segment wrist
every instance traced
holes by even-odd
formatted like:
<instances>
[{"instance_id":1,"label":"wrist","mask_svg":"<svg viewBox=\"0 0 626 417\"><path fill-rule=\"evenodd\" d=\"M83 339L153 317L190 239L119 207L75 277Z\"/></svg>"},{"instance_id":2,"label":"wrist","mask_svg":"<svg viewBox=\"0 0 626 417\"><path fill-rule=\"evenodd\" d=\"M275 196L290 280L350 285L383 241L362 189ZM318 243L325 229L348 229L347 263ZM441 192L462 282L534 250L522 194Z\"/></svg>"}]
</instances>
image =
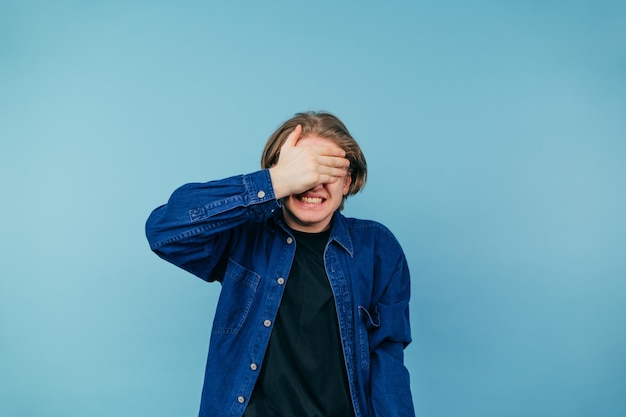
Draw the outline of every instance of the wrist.
<instances>
[{"instance_id":1,"label":"wrist","mask_svg":"<svg viewBox=\"0 0 626 417\"><path fill-rule=\"evenodd\" d=\"M274 192L275 198L278 200L291 194L290 193L284 182L280 178L280 172L276 172L276 168L269 168L269 172L272 185Z\"/></svg>"}]
</instances>

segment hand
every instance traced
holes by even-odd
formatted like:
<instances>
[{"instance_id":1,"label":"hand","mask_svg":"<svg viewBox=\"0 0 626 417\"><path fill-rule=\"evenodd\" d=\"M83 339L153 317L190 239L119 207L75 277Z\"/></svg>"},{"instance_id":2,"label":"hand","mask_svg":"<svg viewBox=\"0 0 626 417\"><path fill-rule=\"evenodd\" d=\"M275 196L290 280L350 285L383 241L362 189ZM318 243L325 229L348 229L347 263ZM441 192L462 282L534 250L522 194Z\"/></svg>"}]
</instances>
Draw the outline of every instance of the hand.
<instances>
[{"instance_id":1,"label":"hand","mask_svg":"<svg viewBox=\"0 0 626 417\"><path fill-rule=\"evenodd\" d=\"M276 198L279 199L290 195L302 193L320 184L333 183L346 176L349 168L349 162L345 157L345 151L329 142L328 145L313 145L303 144L296 146L301 137L303 127L299 124L290 134L281 148L277 163L269 170Z\"/></svg>"}]
</instances>

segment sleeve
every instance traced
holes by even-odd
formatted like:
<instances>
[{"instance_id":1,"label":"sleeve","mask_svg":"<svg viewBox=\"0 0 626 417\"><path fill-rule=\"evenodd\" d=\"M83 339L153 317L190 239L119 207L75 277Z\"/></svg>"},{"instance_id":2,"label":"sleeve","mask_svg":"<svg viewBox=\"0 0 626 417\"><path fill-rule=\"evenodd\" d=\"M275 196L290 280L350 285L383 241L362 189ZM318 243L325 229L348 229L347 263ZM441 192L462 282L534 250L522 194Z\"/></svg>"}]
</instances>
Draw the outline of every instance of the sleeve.
<instances>
[{"instance_id":1,"label":"sleeve","mask_svg":"<svg viewBox=\"0 0 626 417\"><path fill-rule=\"evenodd\" d=\"M410 283L410 277L406 258L402 255L389 282L376 307L372 318L374 328L370 334L370 365L371 399L372 415L378 417L410 417L415 415L410 386L409 373L404 364L404 349L411 341L411 335L409 315Z\"/></svg>"},{"instance_id":2,"label":"sleeve","mask_svg":"<svg viewBox=\"0 0 626 417\"><path fill-rule=\"evenodd\" d=\"M235 176L205 183L194 183L186 184L174 191L167 203L155 209L150 215L146 223L146 235L152 251L162 258L182 268L207 281L212 281L220 278L214 271L227 255L226 250L230 241L237 236L239 226L251 220L258 219L280 207L275 197L268 169L249 174Z\"/></svg>"}]
</instances>

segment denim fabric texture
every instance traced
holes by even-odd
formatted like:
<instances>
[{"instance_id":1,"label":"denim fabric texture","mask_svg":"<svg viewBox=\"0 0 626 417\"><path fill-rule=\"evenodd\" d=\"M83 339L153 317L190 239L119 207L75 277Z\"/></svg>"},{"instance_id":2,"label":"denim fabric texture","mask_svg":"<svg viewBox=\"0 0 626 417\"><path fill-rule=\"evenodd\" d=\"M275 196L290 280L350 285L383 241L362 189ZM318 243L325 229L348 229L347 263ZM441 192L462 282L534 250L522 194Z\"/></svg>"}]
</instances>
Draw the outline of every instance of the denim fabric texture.
<instances>
[{"instance_id":1,"label":"denim fabric texture","mask_svg":"<svg viewBox=\"0 0 626 417\"><path fill-rule=\"evenodd\" d=\"M167 203L153 211L146 224L146 233L152 250L162 258L209 282L218 281L222 286L213 324L199 415L203 417L242 417L259 373L294 256L296 242L283 220L280 202L275 199L268 169L252 173L204 183L187 184L176 190ZM353 406L356 417L414 417L408 372L404 364L404 349L411 341L409 319L410 278L406 259L398 242L387 228L377 222L347 218L338 211L333 215L330 237L324 252L325 267L334 295Z\"/></svg>"}]
</instances>

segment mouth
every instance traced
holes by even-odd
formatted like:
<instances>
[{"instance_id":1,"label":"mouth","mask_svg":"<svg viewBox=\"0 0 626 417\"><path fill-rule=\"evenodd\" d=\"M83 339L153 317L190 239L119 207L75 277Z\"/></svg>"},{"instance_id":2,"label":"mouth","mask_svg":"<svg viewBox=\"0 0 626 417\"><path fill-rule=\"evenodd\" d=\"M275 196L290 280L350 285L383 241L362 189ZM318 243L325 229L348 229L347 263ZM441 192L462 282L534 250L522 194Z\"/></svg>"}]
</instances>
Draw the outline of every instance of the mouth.
<instances>
[{"instance_id":1,"label":"mouth","mask_svg":"<svg viewBox=\"0 0 626 417\"><path fill-rule=\"evenodd\" d=\"M301 202L305 204L318 205L322 204L325 200L324 198L320 197L313 197L309 196L299 195L300 196L296 196L296 199Z\"/></svg>"}]
</instances>

